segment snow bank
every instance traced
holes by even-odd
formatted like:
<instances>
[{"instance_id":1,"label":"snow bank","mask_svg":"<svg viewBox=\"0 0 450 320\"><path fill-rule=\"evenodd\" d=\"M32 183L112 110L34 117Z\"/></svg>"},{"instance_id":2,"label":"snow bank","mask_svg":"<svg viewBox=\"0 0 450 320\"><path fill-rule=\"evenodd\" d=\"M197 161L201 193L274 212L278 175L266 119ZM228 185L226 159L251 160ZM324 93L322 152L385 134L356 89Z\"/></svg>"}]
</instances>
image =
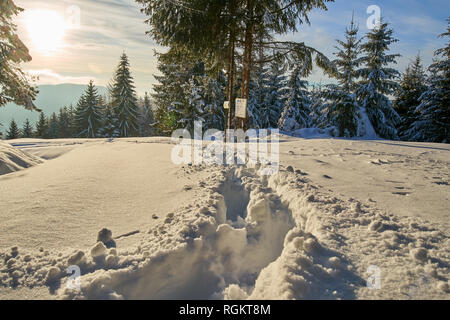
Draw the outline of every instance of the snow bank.
<instances>
[{"instance_id":1,"label":"snow bank","mask_svg":"<svg viewBox=\"0 0 450 320\"><path fill-rule=\"evenodd\" d=\"M0 272L1 283L8 286L29 287L47 285L57 289L56 297L61 299L314 299L391 298L448 298L449 269L447 263L450 252L450 239L446 230L440 230L438 225L412 218L389 216L369 205L351 200L342 200L324 193L299 173L285 170L269 178L259 175L257 168L235 167L226 168L217 167L210 176L199 182L204 188L195 204L168 215L157 227L150 229L138 246L123 248L108 248L100 241L87 251L78 250L71 253L50 253L44 250L37 255L24 252L16 248L10 252L1 253ZM370 290L367 286L367 270L371 265L383 269L382 290ZM77 265L81 270L81 288L67 288L67 267ZM425 291L416 291L423 276L428 276Z\"/></svg>"},{"instance_id":2,"label":"snow bank","mask_svg":"<svg viewBox=\"0 0 450 320\"><path fill-rule=\"evenodd\" d=\"M13 147L9 144L0 141L0 175L2 175L21 170L38 164L42 162L42 160L26 152L19 149Z\"/></svg>"},{"instance_id":3,"label":"snow bank","mask_svg":"<svg viewBox=\"0 0 450 320\"><path fill-rule=\"evenodd\" d=\"M326 188L312 182L313 175L309 169L305 173L305 161L293 163L289 168L282 167L279 173L270 177L260 175L260 166L186 166L177 171L196 178L195 172L202 172L202 178L191 182L195 192L183 207L164 215L146 230L141 229L139 241L122 247L118 240L117 249L106 245L113 235L107 230L92 234L91 248L74 248L70 252L43 248L39 252L15 247L0 253L0 287L25 288L39 288L46 285L56 299L314 299L450 299L449 284L450 236L447 224L430 222L414 217L397 216L387 213L368 200L362 201L333 193ZM67 268L75 265L81 269L80 288L67 287L68 277ZM381 286L379 290L366 286L372 275L371 270L380 270ZM315 163L329 170L330 165L322 161ZM293 158L305 151L292 149ZM336 181L336 175L328 172L334 178L322 181ZM364 166L379 167L368 163L365 158ZM314 159L324 151L318 150Z\"/></svg>"}]
</instances>

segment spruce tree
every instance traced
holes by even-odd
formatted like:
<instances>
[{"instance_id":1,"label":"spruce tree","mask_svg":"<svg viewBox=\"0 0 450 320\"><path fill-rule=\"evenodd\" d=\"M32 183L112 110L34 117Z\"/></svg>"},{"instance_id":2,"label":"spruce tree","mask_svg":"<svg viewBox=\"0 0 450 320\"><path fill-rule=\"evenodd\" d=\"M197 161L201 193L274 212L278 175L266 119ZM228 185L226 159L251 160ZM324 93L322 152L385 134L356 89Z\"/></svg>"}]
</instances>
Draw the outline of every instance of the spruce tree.
<instances>
[{"instance_id":1,"label":"spruce tree","mask_svg":"<svg viewBox=\"0 0 450 320\"><path fill-rule=\"evenodd\" d=\"M300 68L296 67L292 72L288 81L287 86L289 90L283 112L279 121L279 128L284 131L291 132L303 128L308 127L310 122L311 105L311 101L307 90L308 82L302 79L302 73Z\"/></svg>"},{"instance_id":2,"label":"spruce tree","mask_svg":"<svg viewBox=\"0 0 450 320\"><path fill-rule=\"evenodd\" d=\"M61 138L71 138L73 135L72 121L71 116L67 107L66 107L59 109L58 120L58 137Z\"/></svg>"},{"instance_id":3,"label":"spruce tree","mask_svg":"<svg viewBox=\"0 0 450 320\"><path fill-rule=\"evenodd\" d=\"M58 133L59 126L57 114L53 112L48 121L48 138L51 139L57 139L59 134Z\"/></svg>"},{"instance_id":4,"label":"spruce tree","mask_svg":"<svg viewBox=\"0 0 450 320\"><path fill-rule=\"evenodd\" d=\"M181 86L185 81L183 74L180 70L182 68L178 64L166 62L161 56L158 59L158 69L162 75L160 76L155 76L155 78L159 83L154 85L152 89L156 92L152 96L156 107L155 114L156 127L158 134L169 135L177 128L177 116L173 110L173 105L179 103L185 98Z\"/></svg>"},{"instance_id":5,"label":"spruce tree","mask_svg":"<svg viewBox=\"0 0 450 320\"><path fill-rule=\"evenodd\" d=\"M17 27L13 24L12 19L24 10L16 6L12 0L2 0L0 3L0 107L1 107L11 102L24 107L29 110L38 110L33 102L38 91L32 84L30 80L22 70L19 64L31 61L32 59L27 48L19 38L16 33Z\"/></svg>"},{"instance_id":6,"label":"spruce tree","mask_svg":"<svg viewBox=\"0 0 450 320\"><path fill-rule=\"evenodd\" d=\"M404 73L400 82L401 88L398 90L396 99L394 103L394 108L402 118L402 121L398 128L400 138L407 140L406 132L417 119L418 117L415 111L420 103L420 98L427 89L426 82L426 74L422 66L420 55L417 55L412 63L408 65Z\"/></svg>"},{"instance_id":7,"label":"spruce tree","mask_svg":"<svg viewBox=\"0 0 450 320\"><path fill-rule=\"evenodd\" d=\"M435 142L450 143L450 41L445 48L440 49L435 52L435 62L428 68L431 73L427 90L420 99L420 104L417 108L418 118L412 125L406 134L411 140L418 141ZM440 35L442 38L450 36L450 18L447 19L448 24L446 32Z\"/></svg>"},{"instance_id":8,"label":"spruce tree","mask_svg":"<svg viewBox=\"0 0 450 320\"><path fill-rule=\"evenodd\" d=\"M138 134L137 114L138 110L137 100L135 90L134 81L130 71L130 64L127 55L123 52L118 66L116 70L112 85L111 98L112 96L112 104L118 123L118 129L121 137L129 137Z\"/></svg>"},{"instance_id":9,"label":"spruce tree","mask_svg":"<svg viewBox=\"0 0 450 320\"><path fill-rule=\"evenodd\" d=\"M200 122L204 123L206 114L204 96L204 91L200 84L200 81L197 77L193 76L188 82L182 85L184 93L184 101L180 104L175 104L173 108L179 119L178 122L181 126L181 128L188 130L193 137L194 132L194 128L195 122Z\"/></svg>"},{"instance_id":10,"label":"spruce tree","mask_svg":"<svg viewBox=\"0 0 450 320\"><path fill-rule=\"evenodd\" d=\"M28 118L27 118L24 124L22 131L22 137L27 138L29 138L33 137L33 129L30 123Z\"/></svg>"},{"instance_id":11,"label":"spruce tree","mask_svg":"<svg viewBox=\"0 0 450 320\"><path fill-rule=\"evenodd\" d=\"M359 55L361 51L361 39L358 39L358 33L359 29L355 26L353 18L350 25L346 30L345 41L337 40L338 45L334 47L338 50L335 54L338 57L332 62L337 66L337 70L333 75L338 81L339 85L328 85L324 92L324 96L327 100L326 108L328 113L327 120L331 126L335 126L338 136L352 137L357 135L358 128L359 106L355 94L356 85L355 83L359 76L359 67L361 63L361 59Z\"/></svg>"},{"instance_id":12,"label":"spruce tree","mask_svg":"<svg viewBox=\"0 0 450 320\"><path fill-rule=\"evenodd\" d=\"M258 108L260 124L262 128L276 128L282 112L285 101L286 91L285 77L284 75L285 69L278 60L271 61L267 83L265 89L265 96L263 105Z\"/></svg>"},{"instance_id":13,"label":"spruce tree","mask_svg":"<svg viewBox=\"0 0 450 320\"><path fill-rule=\"evenodd\" d=\"M41 111L38 122L36 124L36 137L39 138L43 139L48 138L48 122L46 117L44 113L42 112Z\"/></svg>"},{"instance_id":14,"label":"spruce tree","mask_svg":"<svg viewBox=\"0 0 450 320\"><path fill-rule=\"evenodd\" d=\"M226 82L225 75L220 71L217 79L213 79L212 77L205 75L201 77L201 85L203 89L205 107L204 109L205 113L204 116L205 120L204 127L205 130L211 129L224 130L225 128L225 115L223 107L223 104L225 100L225 92Z\"/></svg>"},{"instance_id":15,"label":"spruce tree","mask_svg":"<svg viewBox=\"0 0 450 320\"><path fill-rule=\"evenodd\" d=\"M112 108L112 107L107 105L105 109L103 120L103 125L100 131L100 135L103 137L108 138L116 138L120 136L120 134L118 128L118 122L113 109Z\"/></svg>"},{"instance_id":16,"label":"spruce tree","mask_svg":"<svg viewBox=\"0 0 450 320\"><path fill-rule=\"evenodd\" d=\"M12 119L10 123L9 129L7 130L6 137L7 140L10 140L19 138L20 134L20 131L14 119Z\"/></svg>"},{"instance_id":17,"label":"spruce tree","mask_svg":"<svg viewBox=\"0 0 450 320\"><path fill-rule=\"evenodd\" d=\"M138 111L138 119L139 135L142 137L147 137L153 135L153 129L152 127L154 123L154 116L151 104L150 97L146 91L144 98L141 100Z\"/></svg>"},{"instance_id":18,"label":"spruce tree","mask_svg":"<svg viewBox=\"0 0 450 320\"><path fill-rule=\"evenodd\" d=\"M102 101L92 81L90 81L89 85L80 99L77 106L75 119L77 131L76 134L77 137L95 138L99 136L99 129L101 128L102 112L103 107L101 104Z\"/></svg>"},{"instance_id":19,"label":"spruce tree","mask_svg":"<svg viewBox=\"0 0 450 320\"><path fill-rule=\"evenodd\" d=\"M380 137L388 139L398 139L396 126L401 122L401 118L393 108L388 95L394 94L399 88L398 83L394 80L400 76L398 71L388 66L395 63L399 54L386 54L390 49L390 45L398 41L393 36L393 30L389 28L388 22L380 21L380 26L373 29L366 36L368 41L361 46L365 55L362 59L365 65L360 71L363 80L359 84L357 92L360 104L364 108L371 123L376 132Z\"/></svg>"}]
</instances>

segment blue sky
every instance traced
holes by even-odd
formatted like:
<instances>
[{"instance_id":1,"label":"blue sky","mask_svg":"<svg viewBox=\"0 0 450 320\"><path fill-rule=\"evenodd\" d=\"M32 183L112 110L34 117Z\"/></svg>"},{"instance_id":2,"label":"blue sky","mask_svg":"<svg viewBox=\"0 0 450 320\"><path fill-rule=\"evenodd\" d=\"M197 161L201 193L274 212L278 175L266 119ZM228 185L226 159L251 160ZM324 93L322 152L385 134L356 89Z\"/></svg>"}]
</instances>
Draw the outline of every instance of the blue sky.
<instances>
[{"instance_id":1,"label":"blue sky","mask_svg":"<svg viewBox=\"0 0 450 320\"><path fill-rule=\"evenodd\" d=\"M153 75L157 73L154 50L165 50L156 45L152 39L144 33L149 29L144 23L145 16L140 13L139 6L133 0L16 0L15 3L27 10L16 19L20 36L30 49L33 58L32 62L24 65L24 69L29 70L32 74L39 75L41 84L72 83L86 84L92 78L100 85L106 85L111 78L119 57L124 49L130 57L138 93L142 95L146 91L150 91L155 80ZM369 5L378 5L385 19L391 23L399 42L392 46L392 53L399 53L403 56L398 61L398 69L402 71L415 55L420 51L426 65L430 64L435 50L444 46L445 40L437 39L437 35L445 31L446 25L445 19L450 15L450 2L442 0L421 1L413 0L389 0L377 1L355 0L338 0L330 4L328 12L315 11L310 14L311 26L302 25L297 34L284 35L283 38L301 41L320 50L331 58L334 51L335 39L343 39L345 28L349 23L354 9L356 22L360 25L360 35L367 33L366 20L370 17L366 12ZM50 54L44 54L35 49L27 25L27 13L37 9L55 11L65 19L69 19L73 5L80 9L80 27L66 30L61 46ZM309 79L316 82L326 82L330 81L320 72L316 71Z\"/></svg>"}]
</instances>

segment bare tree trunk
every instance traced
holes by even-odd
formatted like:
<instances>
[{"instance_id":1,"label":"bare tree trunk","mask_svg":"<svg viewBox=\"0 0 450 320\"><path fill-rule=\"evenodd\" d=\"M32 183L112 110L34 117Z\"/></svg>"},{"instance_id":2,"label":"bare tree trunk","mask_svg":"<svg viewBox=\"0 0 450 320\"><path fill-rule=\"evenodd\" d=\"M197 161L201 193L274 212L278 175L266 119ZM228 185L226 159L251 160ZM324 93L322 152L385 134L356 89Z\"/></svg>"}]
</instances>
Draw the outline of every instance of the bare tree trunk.
<instances>
[{"instance_id":1,"label":"bare tree trunk","mask_svg":"<svg viewBox=\"0 0 450 320\"><path fill-rule=\"evenodd\" d=\"M252 64L253 39L255 27L253 18L254 4L254 0L247 0L247 17L245 34L244 47L243 59L242 82L243 80L241 94L242 98L248 100L249 96L250 84L250 79ZM242 125L243 129L247 129L247 116Z\"/></svg>"}]
</instances>

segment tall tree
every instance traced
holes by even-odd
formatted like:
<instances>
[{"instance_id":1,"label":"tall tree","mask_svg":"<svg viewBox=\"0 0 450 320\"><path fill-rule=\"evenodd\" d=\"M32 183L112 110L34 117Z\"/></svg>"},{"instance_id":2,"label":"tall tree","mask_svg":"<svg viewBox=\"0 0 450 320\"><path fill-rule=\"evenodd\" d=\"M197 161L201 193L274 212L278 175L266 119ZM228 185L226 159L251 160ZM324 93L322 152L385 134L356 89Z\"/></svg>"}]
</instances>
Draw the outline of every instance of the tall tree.
<instances>
[{"instance_id":1,"label":"tall tree","mask_svg":"<svg viewBox=\"0 0 450 320\"><path fill-rule=\"evenodd\" d=\"M430 66L429 70L431 74L429 81L429 85L427 90L420 99L420 104L415 111L420 117L416 120L406 134L412 140L418 141L437 142L450 143L450 41L446 47L440 49L435 52L435 62ZM450 18L448 18L447 31L439 36L443 38L450 36Z\"/></svg>"},{"instance_id":2,"label":"tall tree","mask_svg":"<svg viewBox=\"0 0 450 320\"><path fill-rule=\"evenodd\" d=\"M394 102L394 108L402 118L402 121L398 128L400 138L405 139L409 139L405 134L408 129L417 119L418 115L415 111L420 103L420 98L427 89L426 80L426 74L422 64L420 55L417 55L412 63L408 65L404 73L400 82L401 87L397 92L397 96Z\"/></svg>"},{"instance_id":3,"label":"tall tree","mask_svg":"<svg viewBox=\"0 0 450 320\"><path fill-rule=\"evenodd\" d=\"M292 72L288 81L287 86L289 90L283 112L279 121L279 127L281 130L291 132L306 127L310 124L311 102L307 88L308 83L306 80L302 80L302 73L300 68L296 67Z\"/></svg>"},{"instance_id":4,"label":"tall tree","mask_svg":"<svg viewBox=\"0 0 450 320\"><path fill-rule=\"evenodd\" d=\"M58 119L58 137L61 138L71 138L73 135L73 127L72 116L71 116L68 107L64 107L59 110Z\"/></svg>"},{"instance_id":5,"label":"tall tree","mask_svg":"<svg viewBox=\"0 0 450 320\"><path fill-rule=\"evenodd\" d=\"M112 96L112 104L118 123L118 128L120 136L125 137L129 137L138 134L137 114L138 110L134 81L130 71L130 66L128 56L123 52L118 66L116 70L112 85L111 98Z\"/></svg>"},{"instance_id":6,"label":"tall tree","mask_svg":"<svg viewBox=\"0 0 450 320\"><path fill-rule=\"evenodd\" d=\"M138 113L138 118L139 136L145 137L153 135L153 125L155 121L152 107L150 97L147 92L146 92L144 97L140 103Z\"/></svg>"},{"instance_id":7,"label":"tall tree","mask_svg":"<svg viewBox=\"0 0 450 320\"><path fill-rule=\"evenodd\" d=\"M6 139L9 140L15 139L19 138L20 134L20 131L17 125L17 124L13 118L10 123L9 129L7 131Z\"/></svg>"},{"instance_id":8,"label":"tall tree","mask_svg":"<svg viewBox=\"0 0 450 320\"><path fill-rule=\"evenodd\" d=\"M337 58L332 62L338 67L336 71L333 75L338 81L337 85L328 85L326 89L323 93L327 101L325 107L328 112L327 118L330 125L334 126L337 130L336 134L339 136L351 137L356 136L358 131L359 105L357 101L355 93L356 85L356 80L360 77L360 72L359 68L361 64L362 60L359 56L361 52L361 41L358 37L359 28L355 25L353 17L350 26L346 28L345 40L336 40L338 45L335 47L338 52L334 52Z\"/></svg>"},{"instance_id":9,"label":"tall tree","mask_svg":"<svg viewBox=\"0 0 450 320\"><path fill-rule=\"evenodd\" d=\"M12 0L2 0L0 3L0 108L10 102L13 102L18 105L23 106L29 110L39 110L33 103L38 91L31 83L33 79L30 79L21 69L20 64L31 61L32 57L30 56L27 48L19 38L16 33L17 29L16 25L11 21L14 17L24 10L16 6Z\"/></svg>"},{"instance_id":10,"label":"tall tree","mask_svg":"<svg viewBox=\"0 0 450 320\"><path fill-rule=\"evenodd\" d=\"M277 60L273 60L270 64L269 74L264 89L265 93L264 98L264 103L260 106L258 111L260 124L262 128L276 128L282 112L285 101L286 91L286 79L284 75L285 69L283 65Z\"/></svg>"},{"instance_id":11,"label":"tall tree","mask_svg":"<svg viewBox=\"0 0 450 320\"><path fill-rule=\"evenodd\" d=\"M44 139L48 137L48 122L46 117L44 113L42 112L40 112L40 114L38 122L36 124L36 137L39 138Z\"/></svg>"},{"instance_id":12,"label":"tall tree","mask_svg":"<svg viewBox=\"0 0 450 320\"><path fill-rule=\"evenodd\" d=\"M29 138L33 137L33 129L28 118L27 118L23 126L22 133L22 137L27 138Z\"/></svg>"},{"instance_id":13,"label":"tall tree","mask_svg":"<svg viewBox=\"0 0 450 320\"><path fill-rule=\"evenodd\" d=\"M77 106L75 119L76 123L77 131L76 136L79 137L94 138L98 137L99 133L99 129L101 128L102 112L103 107L101 103L102 101L94 84L92 79L89 84L84 93L80 99Z\"/></svg>"},{"instance_id":14,"label":"tall tree","mask_svg":"<svg viewBox=\"0 0 450 320\"><path fill-rule=\"evenodd\" d=\"M357 94L360 100L360 104L364 108L371 123L376 132L380 137L388 139L398 139L396 126L400 123L401 118L393 108L388 95L394 94L399 88L399 84L395 80L401 75L398 71L388 66L397 62L395 59L401 55L395 54L388 54L390 45L398 41L393 36L393 30L389 28L388 22L380 21L380 26L373 29L366 36L368 41L362 45L364 54L363 61L366 65L360 70L363 80L360 82Z\"/></svg>"},{"instance_id":15,"label":"tall tree","mask_svg":"<svg viewBox=\"0 0 450 320\"><path fill-rule=\"evenodd\" d=\"M259 41L259 35L263 34L267 40L259 43L266 49L272 51L274 57L288 59L293 64L305 64L310 73L312 67L314 55L317 64L321 67L327 69L331 67L327 58L316 50L301 43L273 40L275 35L297 30L297 26L304 22L309 23L308 14L312 9L317 8L326 10L326 3L334 0L279 1L233 0L228 1L216 0L212 1L208 0L167 1L161 0L135 0L143 5L143 12L150 17L146 21L151 27L150 34L159 44L173 48L182 48L198 55L218 68L224 68L228 77L227 99L233 102L234 98L233 90L234 86L235 57L239 51L240 45L242 54L242 83L240 96L245 99L249 98L251 70L254 64L253 56L257 49L254 45L255 41Z\"/></svg>"},{"instance_id":16,"label":"tall tree","mask_svg":"<svg viewBox=\"0 0 450 320\"><path fill-rule=\"evenodd\" d=\"M48 138L53 139L57 139L59 134L58 133L59 126L57 114L53 112L48 121Z\"/></svg>"}]
</instances>

